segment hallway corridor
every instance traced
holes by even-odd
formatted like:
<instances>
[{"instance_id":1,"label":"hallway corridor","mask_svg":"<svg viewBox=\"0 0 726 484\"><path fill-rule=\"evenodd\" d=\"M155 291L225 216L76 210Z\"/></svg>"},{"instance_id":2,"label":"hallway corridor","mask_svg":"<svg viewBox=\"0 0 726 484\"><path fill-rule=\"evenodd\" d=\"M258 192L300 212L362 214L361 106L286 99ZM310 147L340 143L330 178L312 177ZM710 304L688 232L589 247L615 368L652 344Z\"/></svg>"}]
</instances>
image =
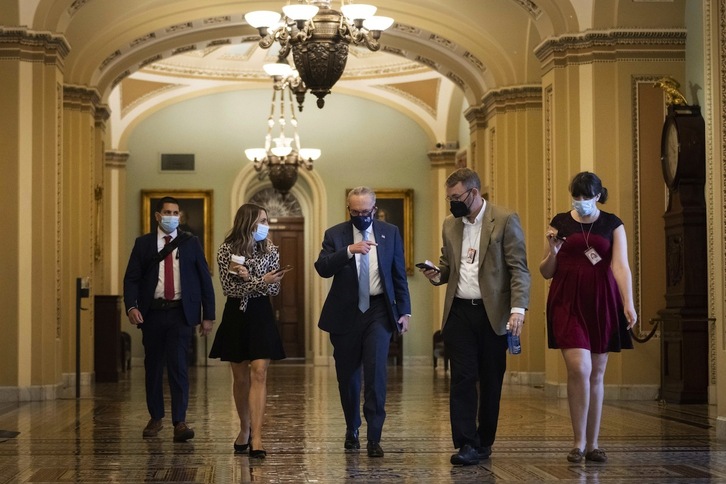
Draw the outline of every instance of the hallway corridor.
<instances>
[{"instance_id":1,"label":"hallway corridor","mask_svg":"<svg viewBox=\"0 0 726 484\"><path fill-rule=\"evenodd\" d=\"M606 402L600 442L610 458L608 464L570 464L564 459L572 444L566 399L546 398L542 389L519 386L505 386L498 435L491 458L474 467L452 467L449 462L452 449L448 420L448 374L427 366L389 368L388 415L381 444L386 454L383 459L369 459L364 451L351 453L343 450L345 426L339 406L334 369L280 363L271 365L267 415L263 441L268 452L267 460L249 459L247 455L233 455L232 446L238 426L231 395L231 375L227 365L191 368L192 384L188 421L197 437L186 443L172 443L172 424L167 416L159 438L142 440L141 432L148 419L144 402L143 369L134 367L120 383L96 384L92 397L17 404L0 404L0 483L74 482L78 483L119 482L235 483L240 482L324 483L357 482L463 483L468 482L619 482L664 483L726 482L726 444L716 442L713 407L699 406L660 405L656 402ZM3 439L8 432L21 432L16 437Z\"/></svg>"}]
</instances>

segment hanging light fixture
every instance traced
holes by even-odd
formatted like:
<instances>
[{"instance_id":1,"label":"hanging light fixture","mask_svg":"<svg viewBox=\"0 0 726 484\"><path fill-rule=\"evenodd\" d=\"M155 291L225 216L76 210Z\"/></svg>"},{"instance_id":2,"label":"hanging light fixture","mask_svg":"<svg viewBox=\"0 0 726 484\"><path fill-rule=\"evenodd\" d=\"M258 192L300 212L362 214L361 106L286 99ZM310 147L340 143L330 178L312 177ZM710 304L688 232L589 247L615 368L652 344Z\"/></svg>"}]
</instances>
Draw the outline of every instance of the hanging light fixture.
<instances>
[{"instance_id":1,"label":"hanging light fixture","mask_svg":"<svg viewBox=\"0 0 726 484\"><path fill-rule=\"evenodd\" d=\"M298 125L292 97L301 93L304 100L305 86L295 70L281 57L277 63L264 65L264 70L273 78L273 90L270 114L267 121L268 125L264 148L253 148L244 150L246 157L254 163L255 170L259 172L260 179L268 176L274 189L285 196L297 181L299 167L303 167L308 170L312 170L314 161L320 157L322 150L311 148L301 148L298 132ZM302 111L302 100L298 96L299 108ZM292 137L285 136L289 129L292 133ZM278 136L273 138L275 131ZM286 104L289 109L286 113ZM287 94L287 103L285 98Z\"/></svg>"},{"instance_id":2,"label":"hanging light fixture","mask_svg":"<svg viewBox=\"0 0 726 484\"><path fill-rule=\"evenodd\" d=\"M375 16L376 7L371 5L355 4L341 0L341 12L331 8L331 0L297 0L296 4L289 4L282 7L283 14L270 11L253 11L244 16L247 23L259 31L261 38L259 45L267 50L276 40L281 46L281 57L285 58L292 51L294 63L308 89L318 98L317 104L320 109L324 106L324 98L343 73L347 60L349 44L364 45L373 52L380 49L379 40L382 32L391 26L395 20L389 17Z\"/></svg>"}]
</instances>

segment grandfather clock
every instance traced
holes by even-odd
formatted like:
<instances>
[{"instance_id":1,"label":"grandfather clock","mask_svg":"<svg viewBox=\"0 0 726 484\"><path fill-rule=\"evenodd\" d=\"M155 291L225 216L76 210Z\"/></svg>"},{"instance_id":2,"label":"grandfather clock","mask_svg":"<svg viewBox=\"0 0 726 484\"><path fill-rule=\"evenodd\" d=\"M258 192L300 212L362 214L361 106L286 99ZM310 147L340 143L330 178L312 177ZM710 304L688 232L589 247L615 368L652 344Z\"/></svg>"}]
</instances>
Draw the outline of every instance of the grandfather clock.
<instances>
[{"instance_id":1,"label":"grandfather clock","mask_svg":"<svg viewBox=\"0 0 726 484\"><path fill-rule=\"evenodd\" d=\"M661 145L661 159L664 179L668 187L668 206L665 213L666 273L666 307L659 312L662 330L661 397L670 403L705 403L708 399L708 332L706 242L706 211L704 191L705 181L705 142L704 123L699 106L691 106L684 103L669 104L662 132Z\"/></svg>"}]
</instances>

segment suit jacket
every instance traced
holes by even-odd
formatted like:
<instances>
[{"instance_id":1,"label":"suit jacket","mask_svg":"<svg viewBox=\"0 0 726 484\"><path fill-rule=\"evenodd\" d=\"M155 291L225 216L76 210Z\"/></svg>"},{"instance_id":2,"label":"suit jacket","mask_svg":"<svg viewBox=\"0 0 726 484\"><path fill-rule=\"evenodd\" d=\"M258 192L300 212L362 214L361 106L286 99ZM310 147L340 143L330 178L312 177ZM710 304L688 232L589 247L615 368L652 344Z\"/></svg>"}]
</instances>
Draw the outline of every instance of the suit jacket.
<instances>
[{"instance_id":1,"label":"suit jacket","mask_svg":"<svg viewBox=\"0 0 726 484\"><path fill-rule=\"evenodd\" d=\"M181 285L181 299L187 324L193 326L198 324L203 320L215 320L215 298L211 276L199 239L193 236L179 245L176 252L179 262ZM148 313L158 281L160 266L154 259L158 253L158 234L154 232L137 237L131 253L124 278L124 302L127 313L133 307L138 308L144 318Z\"/></svg>"},{"instance_id":2,"label":"suit jacket","mask_svg":"<svg viewBox=\"0 0 726 484\"><path fill-rule=\"evenodd\" d=\"M322 309L318 325L324 331L341 334L350 331L352 322L356 317L358 309L358 276L355 257L348 258L347 247L354 243L354 226L348 221L334 226L326 230L321 251L315 267L319 275L325 278L333 277L332 285ZM379 220L373 220L373 231L377 245L378 268L387 304L391 324L394 329L400 315L411 313L410 297L408 289L402 238L396 226Z\"/></svg>"},{"instance_id":3,"label":"suit jacket","mask_svg":"<svg viewBox=\"0 0 726 484\"><path fill-rule=\"evenodd\" d=\"M504 335L512 307L527 308L529 303L530 275L527 265L524 237L519 218L516 213L493 205L487 201L483 215L480 240L478 280L485 309L491 325L496 334ZM441 270L441 281L435 285L448 283L445 300L442 327L446 324L459 281L464 223L461 218L448 217L444 220L442 233L443 243L439 266Z\"/></svg>"}]
</instances>

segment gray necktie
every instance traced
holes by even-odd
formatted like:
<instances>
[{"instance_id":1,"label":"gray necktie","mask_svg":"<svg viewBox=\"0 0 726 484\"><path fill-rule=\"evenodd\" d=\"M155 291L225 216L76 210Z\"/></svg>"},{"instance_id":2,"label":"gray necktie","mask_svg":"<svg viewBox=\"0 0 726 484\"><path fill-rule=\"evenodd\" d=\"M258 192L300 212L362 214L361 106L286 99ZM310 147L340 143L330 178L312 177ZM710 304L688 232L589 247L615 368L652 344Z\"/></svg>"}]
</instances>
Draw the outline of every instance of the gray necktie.
<instances>
[{"instance_id":1,"label":"gray necktie","mask_svg":"<svg viewBox=\"0 0 726 484\"><path fill-rule=\"evenodd\" d=\"M359 285L359 299L358 306L360 311L364 313L369 307L370 300L369 293L370 295L369 278L369 258L368 254L360 254L359 267L359 275L358 279ZM367 231L362 231L363 241L368 240L368 235Z\"/></svg>"}]
</instances>

